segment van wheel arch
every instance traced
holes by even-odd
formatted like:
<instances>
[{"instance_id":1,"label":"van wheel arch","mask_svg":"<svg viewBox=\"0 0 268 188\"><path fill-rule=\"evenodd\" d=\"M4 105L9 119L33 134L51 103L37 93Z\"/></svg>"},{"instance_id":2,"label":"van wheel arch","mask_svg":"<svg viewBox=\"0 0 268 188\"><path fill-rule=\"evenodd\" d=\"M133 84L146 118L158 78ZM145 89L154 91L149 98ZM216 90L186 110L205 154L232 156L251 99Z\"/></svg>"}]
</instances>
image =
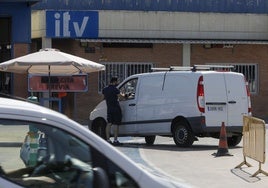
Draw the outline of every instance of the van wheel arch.
<instances>
[{"instance_id":1,"label":"van wheel arch","mask_svg":"<svg viewBox=\"0 0 268 188\"><path fill-rule=\"evenodd\" d=\"M192 146L192 145L194 141L194 136L191 128L188 122L185 118L181 117L178 117L172 121L171 130L173 137L173 139L176 145L180 147L188 147Z\"/></svg>"},{"instance_id":2,"label":"van wheel arch","mask_svg":"<svg viewBox=\"0 0 268 188\"><path fill-rule=\"evenodd\" d=\"M104 139L106 139L105 129L106 129L107 122L102 118L99 118L95 119L92 123L92 132L93 132L99 136Z\"/></svg>"}]
</instances>

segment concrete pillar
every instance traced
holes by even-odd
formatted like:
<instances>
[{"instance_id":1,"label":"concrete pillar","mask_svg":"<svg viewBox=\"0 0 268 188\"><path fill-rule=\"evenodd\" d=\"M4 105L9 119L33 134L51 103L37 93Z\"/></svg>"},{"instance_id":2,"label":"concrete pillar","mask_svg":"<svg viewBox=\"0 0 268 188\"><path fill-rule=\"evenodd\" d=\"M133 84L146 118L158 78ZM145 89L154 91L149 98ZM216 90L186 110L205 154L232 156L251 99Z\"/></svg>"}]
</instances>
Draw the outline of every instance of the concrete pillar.
<instances>
[{"instance_id":1,"label":"concrete pillar","mask_svg":"<svg viewBox=\"0 0 268 188\"><path fill-rule=\"evenodd\" d=\"M52 48L52 40L53 39L49 38L42 37L42 48ZM45 100L44 101L43 107L44 106L49 108L50 106L50 105L49 101ZM44 92L42 98L48 98L50 97L48 92L45 93Z\"/></svg>"},{"instance_id":2,"label":"concrete pillar","mask_svg":"<svg viewBox=\"0 0 268 188\"><path fill-rule=\"evenodd\" d=\"M182 55L182 66L191 66L191 61L190 63L191 55L191 44L187 43L185 43L183 44Z\"/></svg>"},{"instance_id":3,"label":"concrete pillar","mask_svg":"<svg viewBox=\"0 0 268 188\"><path fill-rule=\"evenodd\" d=\"M42 48L52 48L52 40L53 39L49 38L42 37Z\"/></svg>"}]
</instances>

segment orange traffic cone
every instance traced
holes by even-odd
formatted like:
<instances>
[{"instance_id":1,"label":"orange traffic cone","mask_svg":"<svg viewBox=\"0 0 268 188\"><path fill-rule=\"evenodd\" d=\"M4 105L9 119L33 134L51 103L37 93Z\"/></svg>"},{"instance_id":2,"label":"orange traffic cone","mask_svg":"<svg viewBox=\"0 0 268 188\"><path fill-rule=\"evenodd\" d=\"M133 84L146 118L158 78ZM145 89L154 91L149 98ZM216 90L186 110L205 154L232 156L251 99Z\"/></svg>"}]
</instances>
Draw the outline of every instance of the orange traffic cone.
<instances>
[{"instance_id":1,"label":"orange traffic cone","mask_svg":"<svg viewBox=\"0 0 268 188\"><path fill-rule=\"evenodd\" d=\"M217 153L215 155L216 157L221 156L234 156L232 155L228 152L228 146L227 139L226 130L224 122L222 122L221 130L220 132L219 145Z\"/></svg>"}]
</instances>

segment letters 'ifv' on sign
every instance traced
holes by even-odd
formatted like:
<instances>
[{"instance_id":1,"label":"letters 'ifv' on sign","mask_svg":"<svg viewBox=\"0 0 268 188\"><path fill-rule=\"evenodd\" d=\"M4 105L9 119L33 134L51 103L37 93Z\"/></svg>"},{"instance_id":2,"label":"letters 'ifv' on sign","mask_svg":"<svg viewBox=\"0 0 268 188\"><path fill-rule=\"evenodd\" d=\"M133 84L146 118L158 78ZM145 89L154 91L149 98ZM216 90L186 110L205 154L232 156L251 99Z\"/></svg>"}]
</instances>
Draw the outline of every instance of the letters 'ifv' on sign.
<instances>
[{"instance_id":1,"label":"letters 'ifv' on sign","mask_svg":"<svg viewBox=\"0 0 268 188\"><path fill-rule=\"evenodd\" d=\"M57 38L84 38L88 37L93 38L97 38L98 36L98 22L99 24L98 16L98 12L96 11L46 11L46 37Z\"/></svg>"}]
</instances>

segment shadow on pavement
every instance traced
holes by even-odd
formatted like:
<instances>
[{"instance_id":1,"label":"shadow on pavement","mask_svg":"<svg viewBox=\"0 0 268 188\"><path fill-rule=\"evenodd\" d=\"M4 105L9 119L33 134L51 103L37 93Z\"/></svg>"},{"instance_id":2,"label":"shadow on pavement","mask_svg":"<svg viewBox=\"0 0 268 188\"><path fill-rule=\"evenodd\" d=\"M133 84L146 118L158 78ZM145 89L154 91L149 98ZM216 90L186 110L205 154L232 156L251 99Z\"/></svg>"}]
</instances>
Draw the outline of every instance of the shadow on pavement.
<instances>
[{"instance_id":1,"label":"shadow on pavement","mask_svg":"<svg viewBox=\"0 0 268 188\"><path fill-rule=\"evenodd\" d=\"M21 147L23 143L21 142L0 142L0 147Z\"/></svg>"},{"instance_id":2,"label":"shadow on pavement","mask_svg":"<svg viewBox=\"0 0 268 188\"><path fill-rule=\"evenodd\" d=\"M218 145L192 145L192 146L187 148L181 147L179 147L174 144L155 144L151 146L150 146L145 143L124 143L120 146L116 146L119 147L137 148L148 149L148 150L152 149L155 150L172 151L205 151L212 150L214 151L218 149ZM241 146L238 146L234 147L229 148L231 149L237 149L242 148Z\"/></svg>"},{"instance_id":3,"label":"shadow on pavement","mask_svg":"<svg viewBox=\"0 0 268 188\"><path fill-rule=\"evenodd\" d=\"M258 177L252 177L252 174L251 174L247 172L241 168L234 168L236 169L231 169L231 172L238 177L250 183L252 183L262 180Z\"/></svg>"}]
</instances>

